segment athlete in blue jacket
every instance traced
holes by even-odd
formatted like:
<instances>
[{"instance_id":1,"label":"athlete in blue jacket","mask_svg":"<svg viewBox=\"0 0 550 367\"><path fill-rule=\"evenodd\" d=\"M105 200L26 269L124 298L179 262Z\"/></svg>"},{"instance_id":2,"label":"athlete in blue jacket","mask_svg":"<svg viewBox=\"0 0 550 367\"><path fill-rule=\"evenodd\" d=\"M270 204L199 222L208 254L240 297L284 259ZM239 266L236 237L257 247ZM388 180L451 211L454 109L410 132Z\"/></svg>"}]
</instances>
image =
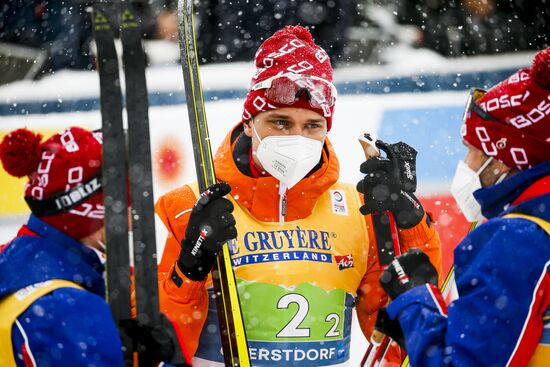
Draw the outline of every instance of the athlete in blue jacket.
<instances>
[{"instance_id":1,"label":"athlete in blue jacket","mask_svg":"<svg viewBox=\"0 0 550 367\"><path fill-rule=\"evenodd\" d=\"M387 308L390 318L399 320L412 366L550 366L550 112L550 47L536 54L533 66L519 71L487 92L474 90L467 106L462 134L469 153L459 164L450 190L467 219L473 222L488 219L460 241L454 253L456 284L459 297L447 307L432 280L434 271L425 254L417 250L398 257L381 275L380 282L393 301Z\"/></svg>"},{"instance_id":2,"label":"athlete in blue jacket","mask_svg":"<svg viewBox=\"0 0 550 367\"><path fill-rule=\"evenodd\" d=\"M80 128L69 128L41 143L41 136L22 128L7 135L0 146L0 156L4 169L16 177L30 177L25 192L25 199L33 213L14 239L0 248L0 310L2 317L0 324L0 365L5 366L90 366L123 366L120 337L105 299L105 282L103 278L102 250L103 206L100 181L102 145L101 136ZM68 203L79 194L81 198L73 204ZM69 208L61 208L55 203L62 203ZM87 188L79 192L78 186Z\"/></svg>"},{"instance_id":3,"label":"athlete in blue jacket","mask_svg":"<svg viewBox=\"0 0 550 367\"><path fill-rule=\"evenodd\" d=\"M5 137L0 145L0 159L5 170L12 176L29 178L25 191L25 199L32 212L26 225L22 226L15 239L0 247L0 367L26 366L124 366L120 334L105 300L104 264L105 260L103 196L101 190L101 169L102 143L101 134L74 127L64 130L41 143L41 136L24 129L13 131ZM123 332L146 351L140 354L140 361L147 359L151 363L141 363L149 367L162 360L185 365L170 324L167 319L161 317L161 324L153 327L141 324L133 320L125 320L120 326Z\"/></svg>"},{"instance_id":4,"label":"athlete in blue jacket","mask_svg":"<svg viewBox=\"0 0 550 367\"><path fill-rule=\"evenodd\" d=\"M17 366L55 366L59 365L74 366L122 366L121 342L108 306L105 301L105 283L102 276L103 266L97 254L91 249L33 215L32 214L26 226L22 227L17 236L0 254L0 299L17 291L23 294L45 285L53 279L62 279L77 285L82 288L68 287L58 288L39 298L16 318L15 327L11 327L11 337Z\"/></svg>"}]
</instances>

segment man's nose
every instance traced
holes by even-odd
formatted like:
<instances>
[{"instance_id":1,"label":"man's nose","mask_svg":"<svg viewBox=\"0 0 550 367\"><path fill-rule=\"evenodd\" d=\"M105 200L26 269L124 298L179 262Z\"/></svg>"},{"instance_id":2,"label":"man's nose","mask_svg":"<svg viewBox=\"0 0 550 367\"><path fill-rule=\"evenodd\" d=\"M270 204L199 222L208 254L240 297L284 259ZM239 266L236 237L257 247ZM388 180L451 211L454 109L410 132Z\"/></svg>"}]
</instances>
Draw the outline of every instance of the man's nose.
<instances>
[{"instance_id":1,"label":"man's nose","mask_svg":"<svg viewBox=\"0 0 550 367\"><path fill-rule=\"evenodd\" d=\"M300 135L305 136L306 132L304 127L297 125L293 125L289 130L289 134L292 135Z\"/></svg>"}]
</instances>

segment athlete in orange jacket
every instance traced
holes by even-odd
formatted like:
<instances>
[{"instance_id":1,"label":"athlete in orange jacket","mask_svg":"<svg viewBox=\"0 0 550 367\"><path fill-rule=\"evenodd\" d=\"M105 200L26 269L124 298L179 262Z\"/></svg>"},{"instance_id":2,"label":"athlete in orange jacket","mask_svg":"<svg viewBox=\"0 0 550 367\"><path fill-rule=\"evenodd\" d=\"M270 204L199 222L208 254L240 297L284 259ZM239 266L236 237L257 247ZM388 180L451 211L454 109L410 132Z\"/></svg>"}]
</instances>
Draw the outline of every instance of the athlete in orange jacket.
<instances>
[{"instance_id":1,"label":"athlete in orange jacket","mask_svg":"<svg viewBox=\"0 0 550 367\"><path fill-rule=\"evenodd\" d=\"M326 53L314 43L309 32L300 27L286 27L264 42L256 57L257 72L246 100L242 121L229 132L215 156L216 179L227 184L217 184L198 200L196 184L186 185L161 197L155 207L169 232L160 267L161 309L181 324L190 352L195 355L194 365L223 365L214 302L209 303L210 280L207 275L212 265L213 251L229 239L253 366L326 366L344 364L349 358L351 311L355 306L362 330L367 337L371 336L378 309L386 304L387 298L378 281L381 272L376 250L371 215L364 216L360 211L392 209L397 219L402 252L413 247L422 247L438 270L442 267L439 236L421 206L413 207L398 194L382 198L363 184L357 186L338 182L339 162L326 134L330 130L336 93L332 83L332 70ZM368 178L361 183L388 178L381 170L369 171L371 165L363 165ZM391 189L394 184L385 180L381 185Z\"/></svg>"}]
</instances>

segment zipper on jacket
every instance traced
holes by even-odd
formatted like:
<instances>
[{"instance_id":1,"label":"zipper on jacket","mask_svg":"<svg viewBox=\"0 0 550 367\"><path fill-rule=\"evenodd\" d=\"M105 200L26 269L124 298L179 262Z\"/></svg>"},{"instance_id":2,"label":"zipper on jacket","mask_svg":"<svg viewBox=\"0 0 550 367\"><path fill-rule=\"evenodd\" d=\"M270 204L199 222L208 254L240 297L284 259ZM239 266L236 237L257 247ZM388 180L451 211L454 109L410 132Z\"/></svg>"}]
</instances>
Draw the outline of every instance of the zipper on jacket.
<instances>
[{"instance_id":1,"label":"zipper on jacket","mask_svg":"<svg viewBox=\"0 0 550 367\"><path fill-rule=\"evenodd\" d=\"M279 222L284 224L286 215L287 209L287 196L286 194L287 190L286 185L280 182L279 185Z\"/></svg>"}]
</instances>

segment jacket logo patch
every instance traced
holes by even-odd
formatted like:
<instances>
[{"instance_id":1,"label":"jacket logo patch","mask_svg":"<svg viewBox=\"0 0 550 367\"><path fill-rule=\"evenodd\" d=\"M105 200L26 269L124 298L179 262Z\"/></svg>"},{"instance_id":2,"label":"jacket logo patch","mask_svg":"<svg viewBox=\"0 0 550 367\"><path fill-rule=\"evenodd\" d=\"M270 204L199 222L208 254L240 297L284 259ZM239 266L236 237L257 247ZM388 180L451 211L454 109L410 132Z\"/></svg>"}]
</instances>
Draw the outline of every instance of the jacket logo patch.
<instances>
[{"instance_id":1,"label":"jacket logo patch","mask_svg":"<svg viewBox=\"0 0 550 367\"><path fill-rule=\"evenodd\" d=\"M353 267L353 259L352 254L348 254L350 255L345 255L341 256L335 255L335 260L340 270L348 269Z\"/></svg>"},{"instance_id":2,"label":"jacket logo patch","mask_svg":"<svg viewBox=\"0 0 550 367\"><path fill-rule=\"evenodd\" d=\"M43 287L49 286L52 282L48 279L47 281L36 283L23 288L14 293L15 297L20 301L24 299L37 290Z\"/></svg>"},{"instance_id":3,"label":"jacket logo patch","mask_svg":"<svg viewBox=\"0 0 550 367\"><path fill-rule=\"evenodd\" d=\"M345 192L338 190L330 190L331 202L332 211L334 214L347 216L348 214L348 210L347 203L345 195Z\"/></svg>"}]
</instances>

